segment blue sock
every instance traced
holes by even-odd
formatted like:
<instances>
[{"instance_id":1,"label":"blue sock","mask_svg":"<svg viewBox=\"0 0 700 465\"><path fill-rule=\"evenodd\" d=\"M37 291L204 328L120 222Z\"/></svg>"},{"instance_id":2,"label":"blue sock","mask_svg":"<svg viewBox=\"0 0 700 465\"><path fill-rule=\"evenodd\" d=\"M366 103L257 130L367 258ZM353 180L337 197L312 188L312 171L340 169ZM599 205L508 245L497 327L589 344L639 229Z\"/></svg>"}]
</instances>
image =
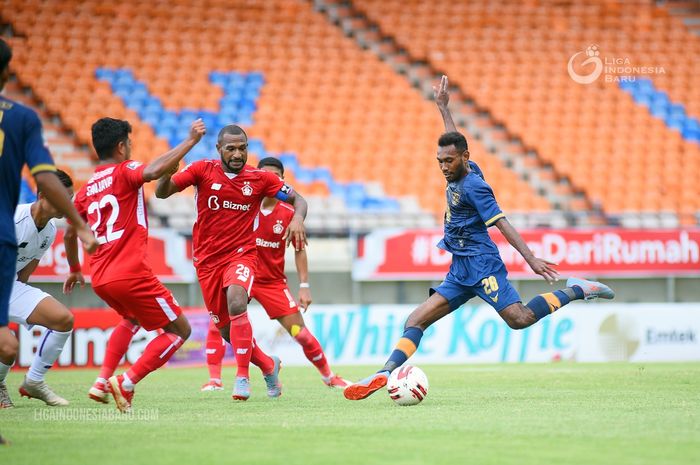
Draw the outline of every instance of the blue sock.
<instances>
[{"instance_id":1,"label":"blue sock","mask_svg":"<svg viewBox=\"0 0 700 465\"><path fill-rule=\"evenodd\" d=\"M577 286L555 291L551 293L547 293L539 295L532 299L527 305L533 312L538 321L559 309L573 300L578 300L583 299L584 294L581 288Z\"/></svg>"},{"instance_id":2,"label":"blue sock","mask_svg":"<svg viewBox=\"0 0 700 465\"><path fill-rule=\"evenodd\" d=\"M397 344L383 368L378 372L388 372L390 373L404 363L414 354L418 347L424 331L417 327L409 327L404 330L403 335Z\"/></svg>"}]
</instances>

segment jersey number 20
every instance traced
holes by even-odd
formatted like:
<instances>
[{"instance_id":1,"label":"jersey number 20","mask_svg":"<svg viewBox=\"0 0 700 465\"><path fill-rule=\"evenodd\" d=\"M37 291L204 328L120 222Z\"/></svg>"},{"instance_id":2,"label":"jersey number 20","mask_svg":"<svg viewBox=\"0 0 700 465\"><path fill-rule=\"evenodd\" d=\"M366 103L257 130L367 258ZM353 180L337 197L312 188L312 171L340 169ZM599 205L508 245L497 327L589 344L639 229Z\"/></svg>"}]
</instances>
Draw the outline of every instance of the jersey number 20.
<instances>
[{"instance_id":1,"label":"jersey number 20","mask_svg":"<svg viewBox=\"0 0 700 465\"><path fill-rule=\"evenodd\" d=\"M110 194L105 196L98 202L96 201L91 203L88 207L88 214L97 213L97 219L95 223L91 225L91 228L94 232L99 243L102 244L116 240L122 237L124 230L120 230L114 231L114 224L116 223L119 213L119 205L116 197ZM101 210L105 208L109 204L111 207L111 213L106 223L106 235L104 236L98 235L98 229L102 221Z\"/></svg>"}]
</instances>

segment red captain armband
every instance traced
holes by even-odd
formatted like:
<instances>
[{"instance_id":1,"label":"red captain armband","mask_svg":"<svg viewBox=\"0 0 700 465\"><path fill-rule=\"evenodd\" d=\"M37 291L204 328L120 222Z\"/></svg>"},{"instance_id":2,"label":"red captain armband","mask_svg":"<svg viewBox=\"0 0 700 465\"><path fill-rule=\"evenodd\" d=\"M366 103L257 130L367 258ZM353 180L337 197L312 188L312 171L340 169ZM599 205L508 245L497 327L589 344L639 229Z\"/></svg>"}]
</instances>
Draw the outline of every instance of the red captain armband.
<instances>
[{"instance_id":1,"label":"red captain armband","mask_svg":"<svg viewBox=\"0 0 700 465\"><path fill-rule=\"evenodd\" d=\"M81 266L79 262L77 265L70 265L69 268L70 272L73 273L80 272L81 270Z\"/></svg>"}]
</instances>

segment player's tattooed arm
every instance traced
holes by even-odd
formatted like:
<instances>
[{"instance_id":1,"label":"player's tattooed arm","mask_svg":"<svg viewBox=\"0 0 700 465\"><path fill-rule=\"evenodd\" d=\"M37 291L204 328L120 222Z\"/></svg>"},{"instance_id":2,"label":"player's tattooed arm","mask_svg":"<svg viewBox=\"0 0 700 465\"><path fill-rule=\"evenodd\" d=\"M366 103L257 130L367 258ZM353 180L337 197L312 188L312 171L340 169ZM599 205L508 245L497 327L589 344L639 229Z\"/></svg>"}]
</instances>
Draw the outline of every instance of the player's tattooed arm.
<instances>
[{"instance_id":1,"label":"player's tattooed arm","mask_svg":"<svg viewBox=\"0 0 700 465\"><path fill-rule=\"evenodd\" d=\"M513 227L504 216L495 223L496 226L507 240L521 255L535 273L540 275L551 284L555 281L557 281L559 276L558 271L554 268L558 264L534 256L522 237Z\"/></svg>"},{"instance_id":2,"label":"player's tattooed arm","mask_svg":"<svg viewBox=\"0 0 700 465\"><path fill-rule=\"evenodd\" d=\"M179 163L182 159L201 139L206 132L206 127L201 119L197 119L191 125L189 134L187 138L177 146L153 160L146 166L143 172L143 179L147 182L160 178L178 167Z\"/></svg>"},{"instance_id":3,"label":"player's tattooed arm","mask_svg":"<svg viewBox=\"0 0 700 465\"><path fill-rule=\"evenodd\" d=\"M37 267L40 260L34 259L27 264L23 269L18 272L17 277L18 281L23 283L27 283L29 278L34 271Z\"/></svg>"},{"instance_id":4,"label":"player's tattooed arm","mask_svg":"<svg viewBox=\"0 0 700 465\"><path fill-rule=\"evenodd\" d=\"M293 190L287 194L287 198L283 201L292 205L295 209L295 213L285 233L284 239L287 246L293 241L296 250L302 250L307 243L304 222L308 209L308 205L305 199L298 193Z\"/></svg>"},{"instance_id":5,"label":"player's tattooed arm","mask_svg":"<svg viewBox=\"0 0 700 465\"><path fill-rule=\"evenodd\" d=\"M446 132L457 132L457 129L452 117L451 113L448 107L449 101L448 79L446 75L443 75L438 86L433 86L434 98L442 117Z\"/></svg>"}]
</instances>

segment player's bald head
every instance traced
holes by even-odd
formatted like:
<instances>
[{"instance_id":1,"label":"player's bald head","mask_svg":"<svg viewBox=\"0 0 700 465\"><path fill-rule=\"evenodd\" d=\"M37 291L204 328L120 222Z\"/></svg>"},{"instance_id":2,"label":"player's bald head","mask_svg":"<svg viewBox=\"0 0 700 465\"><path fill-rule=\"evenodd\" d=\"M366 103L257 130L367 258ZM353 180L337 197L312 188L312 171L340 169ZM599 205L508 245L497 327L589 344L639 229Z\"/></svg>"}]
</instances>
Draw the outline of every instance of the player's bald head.
<instances>
[{"instance_id":1,"label":"player's bald head","mask_svg":"<svg viewBox=\"0 0 700 465\"><path fill-rule=\"evenodd\" d=\"M220 146L222 142L224 135L228 134L233 135L243 135L247 142L247 135L245 131L241 127L237 125L228 125L224 127L219 131L217 141Z\"/></svg>"}]
</instances>

